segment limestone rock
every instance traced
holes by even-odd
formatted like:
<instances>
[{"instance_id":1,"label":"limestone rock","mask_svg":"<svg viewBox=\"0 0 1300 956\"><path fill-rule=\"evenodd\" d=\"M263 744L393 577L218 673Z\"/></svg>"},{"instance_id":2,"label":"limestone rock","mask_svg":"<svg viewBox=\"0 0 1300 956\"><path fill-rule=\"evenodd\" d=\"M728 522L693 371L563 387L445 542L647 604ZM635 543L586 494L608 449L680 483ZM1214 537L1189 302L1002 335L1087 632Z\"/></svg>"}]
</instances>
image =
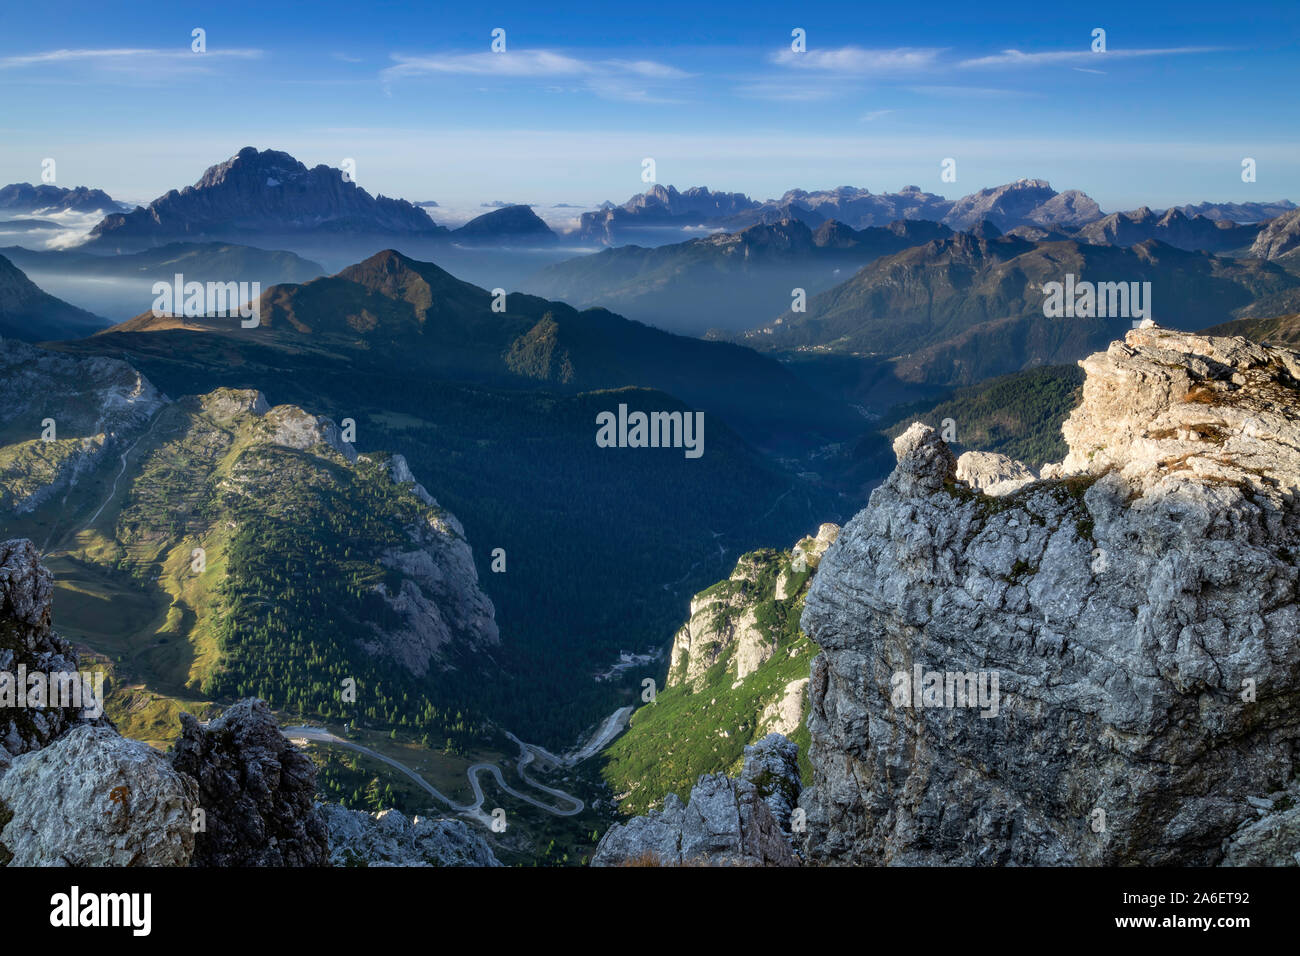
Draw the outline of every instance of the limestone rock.
<instances>
[{"instance_id":1,"label":"limestone rock","mask_svg":"<svg viewBox=\"0 0 1300 956\"><path fill-rule=\"evenodd\" d=\"M989 495L998 496L1010 493L1035 480L1034 472L1022 463L999 453L968 451L957 459L956 477L973 488Z\"/></svg>"},{"instance_id":2,"label":"limestone rock","mask_svg":"<svg viewBox=\"0 0 1300 956\"><path fill-rule=\"evenodd\" d=\"M1212 865L1226 859L1253 859L1248 833L1226 854L1224 841L1257 816L1246 795L1283 788L1296 776L1300 718L1293 704L1300 689L1300 498L1300 355L1234 338L1210 338L1144 327L1081 363L1088 374L1081 403L1063 428L1070 452L1063 463L1013 493L995 499L956 482L951 454L930 429L915 424L895 443L899 466L825 554L807 598L801 626L820 647L809 684L812 784L800 797L807 814L806 858L824 864ZM967 676L991 693L993 707L972 706L954 691ZM937 674L939 696L913 698L914 676L924 685L927 671Z\"/></svg>"},{"instance_id":3,"label":"limestone rock","mask_svg":"<svg viewBox=\"0 0 1300 956\"><path fill-rule=\"evenodd\" d=\"M192 812L198 800L194 781L172 769L164 756L143 743L123 738L112 727L79 725L46 748L19 756L0 780L0 801L12 815L0 833L0 843L12 855L11 866L186 866L193 852Z\"/></svg>"},{"instance_id":4,"label":"limestone rock","mask_svg":"<svg viewBox=\"0 0 1300 956\"><path fill-rule=\"evenodd\" d=\"M329 864L328 830L314 803L316 770L310 759L284 738L265 702L249 698L233 705L204 727L188 713L181 716L182 734L175 745L173 768L194 778L199 785L199 805L205 813L206 830L196 834L194 864L200 866L316 866Z\"/></svg>"},{"instance_id":5,"label":"limestone rock","mask_svg":"<svg viewBox=\"0 0 1300 956\"><path fill-rule=\"evenodd\" d=\"M754 785L767 804L782 831L789 832L791 812L796 805L802 788L797 760L798 747L781 734L771 733L754 744L746 746L741 779Z\"/></svg>"},{"instance_id":6,"label":"limestone rock","mask_svg":"<svg viewBox=\"0 0 1300 956\"><path fill-rule=\"evenodd\" d=\"M1292 793L1287 809L1263 813L1259 819L1246 823L1225 841L1221 866L1300 866L1300 804Z\"/></svg>"}]
</instances>

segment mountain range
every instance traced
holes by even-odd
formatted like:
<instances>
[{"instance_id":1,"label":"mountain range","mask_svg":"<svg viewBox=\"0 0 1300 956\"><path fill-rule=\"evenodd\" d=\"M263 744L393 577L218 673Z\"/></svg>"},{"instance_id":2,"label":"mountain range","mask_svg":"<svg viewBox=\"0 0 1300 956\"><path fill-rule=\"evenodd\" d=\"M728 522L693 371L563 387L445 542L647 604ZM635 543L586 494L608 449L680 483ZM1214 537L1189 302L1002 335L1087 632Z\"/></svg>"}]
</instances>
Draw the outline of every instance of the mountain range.
<instances>
[{"instance_id":1,"label":"mountain range","mask_svg":"<svg viewBox=\"0 0 1300 956\"><path fill-rule=\"evenodd\" d=\"M547 266L525 281L524 289L582 307L600 305L660 328L695 336L715 327L737 331L753 325L754 316L775 316L790 304L792 289L800 286L808 296L830 287L864 264L880 256L952 234L948 227L925 221L898 221L886 226L856 230L831 219L814 228L795 218L676 243L651 247L621 246Z\"/></svg>"},{"instance_id":2,"label":"mountain range","mask_svg":"<svg viewBox=\"0 0 1300 956\"><path fill-rule=\"evenodd\" d=\"M910 185L895 193L872 193L869 189L848 186L816 191L791 189L779 198L760 202L738 193L715 192L700 186L679 193L674 187L658 185L618 206L611 204L582 216L577 237L613 246L633 242L658 244L688 238L681 230L692 227L734 231L795 218L813 228L833 219L856 229L885 226L897 220L925 220L942 224L956 231L966 231L987 220L1003 232L1025 230L1027 238L1042 238L1056 231L1068 235L1107 217L1096 202L1079 190L1056 191L1045 180L1026 178L950 200ZM1296 208L1289 200L1270 203L1203 203L1175 208L1182 217L1232 224L1261 222ZM1234 246L1222 245L1230 236L1216 234L1197 223L1189 234L1201 241L1215 236L1212 251L1249 245L1251 235L1229 231L1232 239L1246 237ZM1182 247L1181 236L1189 231L1173 220L1158 237ZM1151 212L1144 208L1125 216L1145 221Z\"/></svg>"},{"instance_id":3,"label":"mountain range","mask_svg":"<svg viewBox=\"0 0 1300 956\"><path fill-rule=\"evenodd\" d=\"M814 349L890 358L901 379L953 385L971 383L1033 365L1072 361L1110 340L1129 320L1114 318L1044 318L1044 284L1063 281L1066 274L1093 281L1151 282L1152 318L1169 326L1196 330L1235 317L1289 313L1300 300L1300 277L1276 263L1255 259L1230 259L1181 250L1150 239L1131 247L1097 246L1070 240L1036 243L1013 236L982 238L968 232L876 259L845 282L808 300L806 312L788 312L762 327L737 338L762 350Z\"/></svg>"},{"instance_id":4,"label":"mountain range","mask_svg":"<svg viewBox=\"0 0 1300 956\"><path fill-rule=\"evenodd\" d=\"M266 288L260 298L260 328L245 330L236 319L210 318L183 319L145 313L104 332L109 337L171 329L204 330L238 346L313 351L361 368L379 370L394 364L455 381L494 386L556 389L569 392L636 386L658 388L724 419L743 434L760 443L810 440L812 435L841 432L851 421L847 413L840 417L776 361L736 345L677 336L599 309L579 311L565 304L515 292L498 299L488 291L458 279L437 266L387 249L330 277ZM504 311L492 308L495 300L503 303Z\"/></svg>"},{"instance_id":5,"label":"mountain range","mask_svg":"<svg viewBox=\"0 0 1300 956\"><path fill-rule=\"evenodd\" d=\"M31 215L52 214L64 212L90 213L97 212L117 212L121 206L102 190L85 187L66 188L48 184L33 185L23 182L0 187L0 212Z\"/></svg>"}]
</instances>

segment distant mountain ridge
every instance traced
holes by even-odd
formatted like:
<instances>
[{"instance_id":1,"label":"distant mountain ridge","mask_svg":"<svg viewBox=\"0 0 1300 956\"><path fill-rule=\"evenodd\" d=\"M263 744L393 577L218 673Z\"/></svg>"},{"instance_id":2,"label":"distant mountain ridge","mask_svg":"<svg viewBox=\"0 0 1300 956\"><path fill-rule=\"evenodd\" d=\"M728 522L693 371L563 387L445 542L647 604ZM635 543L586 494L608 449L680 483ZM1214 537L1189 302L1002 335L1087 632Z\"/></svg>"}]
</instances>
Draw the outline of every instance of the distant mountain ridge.
<instances>
[{"instance_id":1,"label":"distant mountain ridge","mask_svg":"<svg viewBox=\"0 0 1300 956\"><path fill-rule=\"evenodd\" d=\"M62 212L117 212L119 205L104 191L86 187L64 188L49 184L33 185L25 182L0 186L0 212L23 214L48 214Z\"/></svg>"},{"instance_id":2,"label":"distant mountain ridge","mask_svg":"<svg viewBox=\"0 0 1300 956\"><path fill-rule=\"evenodd\" d=\"M1293 202L1285 199L1271 202L1205 202L1194 204L1186 204L1175 207L1188 216L1200 215L1212 220L1226 220L1241 223L1248 223L1273 218L1299 207Z\"/></svg>"},{"instance_id":3,"label":"distant mountain ridge","mask_svg":"<svg viewBox=\"0 0 1300 956\"><path fill-rule=\"evenodd\" d=\"M1046 180L1025 178L952 199L909 185L894 193L874 193L867 188L848 186L812 191L792 188L778 198L758 201L739 193L718 192L699 186L679 193L674 187L658 185L618 206L607 202L600 210L583 214L576 234L579 239L612 245L645 239L668 226L680 228L692 226L730 231L794 218L813 228L833 219L856 229L884 226L898 220L925 220L943 224L956 231L966 231L987 220L1004 233L1018 228L1033 233L1029 238L1042 238L1053 231L1068 235L1106 217L1097 202L1080 190L1055 191ZM1229 225L1272 219L1297 207L1290 200L1262 203L1203 203L1174 207L1157 213L1157 219L1174 212L1195 222L1196 217ZM1218 236L1197 224L1194 236L1216 239L1216 248L1237 248L1222 243L1239 237L1230 231ZM1162 235L1144 235L1132 241L1156 237L1168 242L1180 232L1166 227ZM1142 209L1130 213L1112 214L1144 219ZM1182 248L1200 248L1171 241Z\"/></svg>"},{"instance_id":4,"label":"distant mountain ridge","mask_svg":"<svg viewBox=\"0 0 1300 956\"><path fill-rule=\"evenodd\" d=\"M620 246L545 267L525 282L524 289L583 308L599 305L666 330L696 335L718 327L737 331L753 324L755 316L775 316L789 307L793 288L802 288L808 296L824 290L876 257L953 234L946 226L922 220L897 221L887 226L856 230L834 219L812 228L799 219L785 219L658 247Z\"/></svg>"},{"instance_id":5,"label":"distant mountain ridge","mask_svg":"<svg viewBox=\"0 0 1300 956\"><path fill-rule=\"evenodd\" d=\"M846 186L821 191L789 190L778 199L759 202L738 193L720 193L698 186L679 194L673 187L658 186L623 203L581 216L578 238L614 244L621 234L637 227L673 225L699 225L731 230L789 219L799 220L814 228L832 218L854 229L884 226L899 220L929 220L963 231L986 219L1004 231L1024 224L1077 226L1103 215L1098 204L1077 189L1058 194L1045 180L1023 179L951 200L910 185L896 193L873 194L869 189Z\"/></svg>"},{"instance_id":6,"label":"distant mountain ridge","mask_svg":"<svg viewBox=\"0 0 1300 956\"><path fill-rule=\"evenodd\" d=\"M1149 239L1156 239L1181 249L1220 252L1248 249L1260 231L1260 225L1241 225L1226 219L1214 219L1198 214L1190 216L1176 207L1159 214L1144 205L1134 212L1117 212L1088 223L1074 233L1074 237L1096 244L1130 246Z\"/></svg>"}]
</instances>

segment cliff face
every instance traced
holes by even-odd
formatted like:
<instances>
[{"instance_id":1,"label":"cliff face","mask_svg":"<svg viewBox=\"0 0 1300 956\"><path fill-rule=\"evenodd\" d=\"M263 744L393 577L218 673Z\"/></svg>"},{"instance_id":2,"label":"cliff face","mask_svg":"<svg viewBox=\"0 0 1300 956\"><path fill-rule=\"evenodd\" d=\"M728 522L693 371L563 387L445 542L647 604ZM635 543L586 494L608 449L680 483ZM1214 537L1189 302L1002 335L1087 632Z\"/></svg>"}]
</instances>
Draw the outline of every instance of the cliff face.
<instances>
[{"instance_id":1,"label":"cliff face","mask_svg":"<svg viewBox=\"0 0 1300 956\"><path fill-rule=\"evenodd\" d=\"M1029 484L978 491L958 478L957 461L932 429L916 424L894 443L899 466L826 552L807 599L801 626L822 649L811 668L809 723L814 784L803 792L809 862L828 864L1208 864L1286 858L1276 844L1297 827L1282 796L1296 777L1300 681L1300 506L1300 355L1239 340L1198 336L1141 328L1081 363L1087 373L1082 401L1063 428L1070 455Z\"/></svg>"}]
</instances>

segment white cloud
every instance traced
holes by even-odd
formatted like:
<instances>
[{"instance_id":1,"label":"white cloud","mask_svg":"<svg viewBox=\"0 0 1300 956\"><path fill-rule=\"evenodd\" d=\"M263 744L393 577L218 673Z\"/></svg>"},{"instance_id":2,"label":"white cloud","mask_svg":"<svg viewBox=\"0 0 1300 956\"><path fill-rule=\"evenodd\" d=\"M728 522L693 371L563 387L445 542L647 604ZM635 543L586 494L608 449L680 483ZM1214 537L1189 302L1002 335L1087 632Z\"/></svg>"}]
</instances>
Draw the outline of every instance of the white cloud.
<instances>
[{"instance_id":1,"label":"white cloud","mask_svg":"<svg viewBox=\"0 0 1300 956\"><path fill-rule=\"evenodd\" d=\"M829 99L843 93L843 87L837 88L823 84L811 85L796 83L774 83L758 82L735 87L733 91L736 95L747 98L779 102L809 102Z\"/></svg>"},{"instance_id":2,"label":"white cloud","mask_svg":"<svg viewBox=\"0 0 1300 956\"><path fill-rule=\"evenodd\" d=\"M881 109L868 112L864 114L860 117L860 121L865 122L870 122L895 112L893 109Z\"/></svg>"},{"instance_id":3,"label":"white cloud","mask_svg":"<svg viewBox=\"0 0 1300 956\"><path fill-rule=\"evenodd\" d=\"M780 65L845 75L873 75L922 71L935 66L942 51L936 48L867 49L851 46L836 49L814 50L798 53L788 49L780 51L771 58Z\"/></svg>"},{"instance_id":4,"label":"white cloud","mask_svg":"<svg viewBox=\"0 0 1300 956\"><path fill-rule=\"evenodd\" d=\"M648 60L585 60L550 50L526 50L497 53L491 52L413 56L392 54L395 64L382 72L385 79L426 75L451 75L525 77L598 76L636 76L645 78L674 80L688 77L687 73L670 65Z\"/></svg>"},{"instance_id":5,"label":"white cloud","mask_svg":"<svg viewBox=\"0 0 1300 956\"><path fill-rule=\"evenodd\" d=\"M1089 49L1027 53L1013 49L1004 50L999 54L964 60L958 65L964 67L1019 66L1035 66L1091 60L1099 63L1108 58L1116 57L1125 58L1175 55L1217 52L1223 49L1218 47L1180 47L1157 49L1110 49L1103 53L1095 53Z\"/></svg>"},{"instance_id":6,"label":"white cloud","mask_svg":"<svg viewBox=\"0 0 1300 956\"><path fill-rule=\"evenodd\" d=\"M188 49L113 48L109 49L62 49L32 54L4 57L0 57L0 68L13 68L68 63L84 63L112 65L116 61L135 61L163 58L177 60L188 60L198 64L207 58L233 57L238 58L256 58L262 56L262 51L257 49L212 49L205 53L195 53Z\"/></svg>"},{"instance_id":7,"label":"white cloud","mask_svg":"<svg viewBox=\"0 0 1300 956\"><path fill-rule=\"evenodd\" d=\"M1036 96L1040 94L1034 92L1001 88L979 87L960 85L922 85L908 88L911 92L942 97L985 98Z\"/></svg>"}]
</instances>

